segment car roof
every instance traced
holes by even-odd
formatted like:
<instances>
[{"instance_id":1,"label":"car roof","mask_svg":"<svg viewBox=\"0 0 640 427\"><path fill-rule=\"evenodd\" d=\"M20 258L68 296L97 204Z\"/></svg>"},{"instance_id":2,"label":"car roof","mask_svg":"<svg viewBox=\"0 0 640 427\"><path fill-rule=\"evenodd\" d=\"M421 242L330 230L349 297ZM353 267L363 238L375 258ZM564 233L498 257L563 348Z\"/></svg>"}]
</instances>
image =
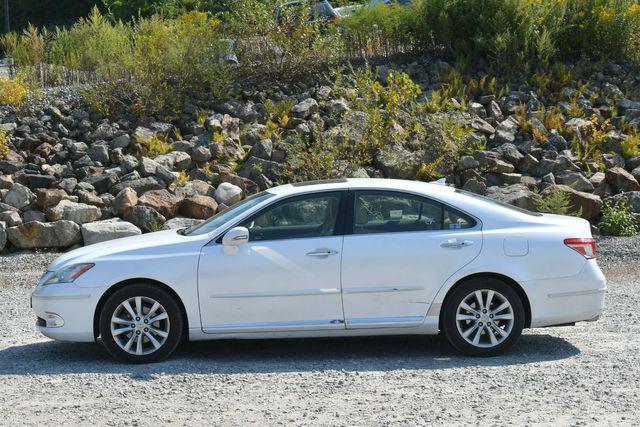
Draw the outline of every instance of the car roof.
<instances>
[{"instance_id":1,"label":"car roof","mask_svg":"<svg viewBox=\"0 0 640 427\"><path fill-rule=\"evenodd\" d=\"M268 189L267 191L278 196L292 195L319 191L334 190L357 189L376 189L408 191L413 191L428 194L449 194L453 192L454 188L443 185L418 181L376 178L344 178L342 179L324 180L304 182L284 185Z\"/></svg>"}]
</instances>

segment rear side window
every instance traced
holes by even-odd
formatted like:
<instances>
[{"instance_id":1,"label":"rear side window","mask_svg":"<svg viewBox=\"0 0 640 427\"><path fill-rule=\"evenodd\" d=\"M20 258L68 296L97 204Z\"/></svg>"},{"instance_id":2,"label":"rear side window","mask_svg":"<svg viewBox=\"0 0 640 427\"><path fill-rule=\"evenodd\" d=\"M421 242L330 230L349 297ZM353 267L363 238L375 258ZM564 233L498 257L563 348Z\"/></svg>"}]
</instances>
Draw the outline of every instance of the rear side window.
<instances>
[{"instance_id":1,"label":"rear side window","mask_svg":"<svg viewBox=\"0 0 640 427\"><path fill-rule=\"evenodd\" d=\"M400 232L464 229L473 227L477 223L472 218L465 214L435 201L422 197L404 193L384 191L360 191L355 193L355 198L353 224L353 234L362 234Z\"/></svg>"}]
</instances>

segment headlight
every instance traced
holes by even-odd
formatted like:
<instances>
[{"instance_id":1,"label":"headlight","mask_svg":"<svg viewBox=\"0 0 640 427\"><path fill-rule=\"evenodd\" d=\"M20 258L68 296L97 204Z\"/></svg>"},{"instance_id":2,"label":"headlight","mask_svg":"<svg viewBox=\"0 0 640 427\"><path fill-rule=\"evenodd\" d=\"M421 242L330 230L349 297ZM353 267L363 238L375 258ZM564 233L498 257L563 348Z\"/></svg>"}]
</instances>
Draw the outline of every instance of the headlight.
<instances>
[{"instance_id":1,"label":"headlight","mask_svg":"<svg viewBox=\"0 0 640 427\"><path fill-rule=\"evenodd\" d=\"M93 267L95 265L92 263L87 263L83 264L79 264L71 265L60 270L59 271L47 273L43 279L42 284L46 285L58 283L68 283L72 282L84 273Z\"/></svg>"}]
</instances>

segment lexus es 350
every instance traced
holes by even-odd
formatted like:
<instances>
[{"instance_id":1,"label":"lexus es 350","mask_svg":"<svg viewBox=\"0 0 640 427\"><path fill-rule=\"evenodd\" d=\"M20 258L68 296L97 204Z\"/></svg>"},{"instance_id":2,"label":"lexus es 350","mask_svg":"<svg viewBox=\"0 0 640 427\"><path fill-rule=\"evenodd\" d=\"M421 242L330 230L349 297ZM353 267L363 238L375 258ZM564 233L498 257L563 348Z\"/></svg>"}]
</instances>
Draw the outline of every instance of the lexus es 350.
<instances>
[{"instance_id":1,"label":"lexus es 350","mask_svg":"<svg viewBox=\"0 0 640 427\"><path fill-rule=\"evenodd\" d=\"M33 292L32 305L37 317L37 328L48 337L65 341L92 342L100 339L112 355L128 362L152 362L168 357L183 340L280 338L444 333L453 347L463 354L477 356L499 355L514 344L524 329L596 320L603 310L606 281L596 262L596 249L588 221L573 217L534 213L442 185L411 181L372 179L345 179L278 186L250 197L192 228L163 231L95 244L66 253L52 263Z\"/></svg>"}]
</instances>

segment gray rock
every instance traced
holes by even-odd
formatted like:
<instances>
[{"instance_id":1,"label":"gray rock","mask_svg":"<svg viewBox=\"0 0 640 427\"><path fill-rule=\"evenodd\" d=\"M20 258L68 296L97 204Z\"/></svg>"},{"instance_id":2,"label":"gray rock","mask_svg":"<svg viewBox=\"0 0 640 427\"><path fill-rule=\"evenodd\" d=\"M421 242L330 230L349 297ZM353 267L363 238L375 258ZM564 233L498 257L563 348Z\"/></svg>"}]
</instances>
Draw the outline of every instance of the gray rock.
<instances>
[{"instance_id":1,"label":"gray rock","mask_svg":"<svg viewBox=\"0 0 640 427\"><path fill-rule=\"evenodd\" d=\"M82 203L78 203L68 200L62 200L55 206L47 210L46 214L48 221L56 221L63 220L72 221L78 224L82 224L99 220L102 215L100 209L95 206Z\"/></svg>"},{"instance_id":2,"label":"gray rock","mask_svg":"<svg viewBox=\"0 0 640 427\"><path fill-rule=\"evenodd\" d=\"M614 187L617 193L618 192L640 191L640 185L633 175L628 172L624 169L620 167L614 167L606 170L605 175L605 179L607 183Z\"/></svg>"},{"instance_id":3,"label":"gray rock","mask_svg":"<svg viewBox=\"0 0 640 427\"><path fill-rule=\"evenodd\" d=\"M316 100L312 98L307 98L293 107L291 111L293 117L304 119L309 117L318 111L318 104Z\"/></svg>"},{"instance_id":4,"label":"gray rock","mask_svg":"<svg viewBox=\"0 0 640 427\"><path fill-rule=\"evenodd\" d=\"M254 144L251 154L256 157L270 161L273 150L273 145L271 139L263 139Z\"/></svg>"},{"instance_id":5,"label":"gray rock","mask_svg":"<svg viewBox=\"0 0 640 427\"><path fill-rule=\"evenodd\" d=\"M18 211L12 210L7 210L0 213L0 222L3 222L7 227L11 227L20 225L24 222L29 222L23 219L20 215ZM35 212L33 211L27 211L30 212Z\"/></svg>"},{"instance_id":6,"label":"gray rock","mask_svg":"<svg viewBox=\"0 0 640 427\"><path fill-rule=\"evenodd\" d=\"M12 227L7 229L8 240L17 248L22 249L52 248L66 248L82 242L82 237L79 225L72 221L62 220L54 222L44 223L36 221L26 223L16 227Z\"/></svg>"},{"instance_id":7,"label":"gray rock","mask_svg":"<svg viewBox=\"0 0 640 427\"><path fill-rule=\"evenodd\" d=\"M255 157L251 157L244 165L238 175L249 178L255 181L259 179L260 175L265 175L270 181L277 181L283 173L283 165L273 161L266 160Z\"/></svg>"},{"instance_id":8,"label":"gray rock","mask_svg":"<svg viewBox=\"0 0 640 427\"><path fill-rule=\"evenodd\" d=\"M137 206L130 207L125 210L123 215L124 219L134 224L143 230L152 232L161 230L167 219L154 209L150 207L135 205Z\"/></svg>"},{"instance_id":9,"label":"gray rock","mask_svg":"<svg viewBox=\"0 0 640 427\"><path fill-rule=\"evenodd\" d=\"M585 176L578 172L568 171L562 171L555 173L555 179L557 184L566 185L576 190L581 191L593 192L594 186Z\"/></svg>"},{"instance_id":10,"label":"gray rock","mask_svg":"<svg viewBox=\"0 0 640 427\"><path fill-rule=\"evenodd\" d=\"M45 222L46 222L46 217L44 213L36 210L29 210L23 213L23 222L25 223L34 221Z\"/></svg>"},{"instance_id":11,"label":"gray rock","mask_svg":"<svg viewBox=\"0 0 640 427\"><path fill-rule=\"evenodd\" d=\"M115 149L116 148L125 148L129 146L131 139L129 135L127 134L123 134L112 139L111 142L111 147Z\"/></svg>"},{"instance_id":12,"label":"gray rock","mask_svg":"<svg viewBox=\"0 0 640 427\"><path fill-rule=\"evenodd\" d=\"M328 102L327 107L327 111L331 114L340 114L345 112L350 111L350 107L348 106L347 102L343 97L338 99L333 99Z\"/></svg>"},{"instance_id":13,"label":"gray rock","mask_svg":"<svg viewBox=\"0 0 640 427\"><path fill-rule=\"evenodd\" d=\"M463 171L469 169L474 169L479 167L480 163L471 156L465 155L467 156L462 156L458 162L457 169L461 171Z\"/></svg>"},{"instance_id":14,"label":"gray rock","mask_svg":"<svg viewBox=\"0 0 640 427\"><path fill-rule=\"evenodd\" d=\"M117 195L122 189L127 188L131 188L140 196L148 191L162 189L166 187L166 185L163 181L153 175L148 177L130 180L124 180L115 185L111 189L111 194Z\"/></svg>"},{"instance_id":15,"label":"gray rock","mask_svg":"<svg viewBox=\"0 0 640 427\"><path fill-rule=\"evenodd\" d=\"M488 123L484 120L480 118L474 118L471 124L472 128L488 136L492 135L496 132L495 128Z\"/></svg>"},{"instance_id":16,"label":"gray rock","mask_svg":"<svg viewBox=\"0 0 640 427\"><path fill-rule=\"evenodd\" d=\"M496 150L502 157L504 159L510 163L516 165L523 159L523 155L514 144L509 143L505 143L497 148Z\"/></svg>"},{"instance_id":17,"label":"gray rock","mask_svg":"<svg viewBox=\"0 0 640 427\"><path fill-rule=\"evenodd\" d=\"M252 146L269 135L268 128L262 124L255 123L250 125L246 131L240 135L240 140L243 145L248 145Z\"/></svg>"},{"instance_id":18,"label":"gray rock","mask_svg":"<svg viewBox=\"0 0 640 427\"><path fill-rule=\"evenodd\" d=\"M117 219L112 219L82 224L81 229L84 245L90 245L92 244L119 238L137 235L141 234L141 230L133 224L116 218Z\"/></svg>"},{"instance_id":19,"label":"gray rock","mask_svg":"<svg viewBox=\"0 0 640 427\"><path fill-rule=\"evenodd\" d=\"M191 165L191 157L187 153L178 151L174 151L169 153L155 157L155 161L171 170L184 170L188 169Z\"/></svg>"},{"instance_id":20,"label":"gray rock","mask_svg":"<svg viewBox=\"0 0 640 427\"><path fill-rule=\"evenodd\" d=\"M463 187L463 191L464 190L478 194L483 195L484 195L487 189L486 184L473 178L466 181Z\"/></svg>"},{"instance_id":21,"label":"gray rock","mask_svg":"<svg viewBox=\"0 0 640 427\"><path fill-rule=\"evenodd\" d=\"M535 210L535 206L534 202L537 196L524 185L520 184L514 184L506 187L500 187L494 186L487 189L486 194L487 196L502 202L511 204L521 208L534 211Z\"/></svg>"},{"instance_id":22,"label":"gray rock","mask_svg":"<svg viewBox=\"0 0 640 427\"><path fill-rule=\"evenodd\" d=\"M93 161L98 162L104 165L109 163L109 151L107 145L97 144L88 148L87 154Z\"/></svg>"},{"instance_id":23,"label":"gray rock","mask_svg":"<svg viewBox=\"0 0 640 427\"><path fill-rule=\"evenodd\" d=\"M36 196L33 194L29 188L19 183L15 183L7 193L4 197L3 202L14 207L18 209L24 209L30 205L36 200Z\"/></svg>"},{"instance_id":24,"label":"gray rock","mask_svg":"<svg viewBox=\"0 0 640 427\"><path fill-rule=\"evenodd\" d=\"M83 182L91 185L95 190L98 194L102 194L110 191L110 190L120 179L117 174L113 173L103 173L103 174L91 176L87 177Z\"/></svg>"},{"instance_id":25,"label":"gray rock","mask_svg":"<svg viewBox=\"0 0 640 427\"><path fill-rule=\"evenodd\" d=\"M224 182L219 185L214 194L215 200L219 203L224 204L230 206L236 203L242 199L243 192L241 188L228 182Z\"/></svg>"},{"instance_id":26,"label":"gray rock","mask_svg":"<svg viewBox=\"0 0 640 427\"><path fill-rule=\"evenodd\" d=\"M209 147L199 146L194 148L191 152L191 158L195 163L200 164L208 162L212 157Z\"/></svg>"},{"instance_id":27,"label":"gray rock","mask_svg":"<svg viewBox=\"0 0 640 427\"><path fill-rule=\"evenodd\" d=\"M162 228L163 230L176 229L188 228L201 223L205 221L203 220L191 218L180 217L176 217L167 221Z\"/></svg>"},{"instance_id":28,"label":"gray rock","mask_svg":"<svg viewBox=\"0 0 640 427\"><path fill-rule=\"evenodd\" d=\"M607 153L602 155L602 159L604 163L607 168L624 168L626 163L624 158L620 154L614 153Z\"/></svg>"},{"instance_id":29,"label":"gray rock","mask_svg":"<svg viewBox=\"0 0 640 427\"><path fill-rule=\"evenodd\" d=\"M539 161L534 157L530 154L525 154L522 158L518 163L518 170L522 172L527 173L534 171L539 165Z\"/></svg>"}]
</instances>

